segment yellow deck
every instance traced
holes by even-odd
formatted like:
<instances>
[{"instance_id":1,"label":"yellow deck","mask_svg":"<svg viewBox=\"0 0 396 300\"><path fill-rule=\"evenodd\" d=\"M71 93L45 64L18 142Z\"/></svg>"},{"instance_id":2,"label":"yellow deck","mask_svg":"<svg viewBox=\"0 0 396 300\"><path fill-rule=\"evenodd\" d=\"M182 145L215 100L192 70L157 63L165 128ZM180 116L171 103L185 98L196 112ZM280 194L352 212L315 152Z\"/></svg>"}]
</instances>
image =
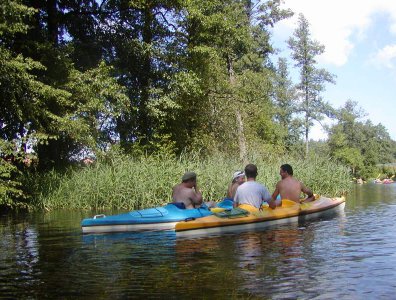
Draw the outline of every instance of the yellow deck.
<instances>
[{"instance_id":1,"label":"yellow deck","mask_svg":"<svg viewBox=\"0 0 396 300\"><path fill-rule=\"evenodd\" d=\"M320 197L320 198L312 202L300 204L289 200L282 200L282 206L275 209L263 206L262 210L246 205L241 205L239 207L249 211L249 215L245 217L235 218L221 218L215 215L213 215L189 221L178 222L175 227L175 231L183 231L217 227L248 224L260 222L266 222L309 214L327 210L337 206L346 201L345 198L332 198Z\"/></svg>"}]
</instances>

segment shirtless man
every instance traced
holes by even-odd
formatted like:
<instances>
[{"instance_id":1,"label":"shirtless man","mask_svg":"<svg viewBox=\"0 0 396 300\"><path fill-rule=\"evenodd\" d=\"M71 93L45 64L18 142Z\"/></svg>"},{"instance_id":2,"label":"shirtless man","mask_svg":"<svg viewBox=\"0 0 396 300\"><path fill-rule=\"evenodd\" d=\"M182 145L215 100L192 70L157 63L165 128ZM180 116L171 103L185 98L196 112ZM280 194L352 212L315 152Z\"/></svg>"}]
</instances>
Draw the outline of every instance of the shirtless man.
<instances>
[{"instance_id":1,"label":"shirtless man","mask_svg":"<svg viewBox=\"0 0 396 300\"><path fill-rule=\"evenodd\" d=\"M272 204L280 193L281 199L286 199L294 201L300 204L300 193L302 192L306 194L308 197L301 202L309 202L315 200L315 198L311 190L307 188L304 184L293 177L293 169L289 164L285 164L280 167L280 175L282 179L277 183L274 193L272 195Z\"/></svg>"},{"instance_id":2,"label":"shirtless man","mask_svg":"<svg viewBox=\"0 0 396 300\"><path fill-rule=\"evenodd\" d=\"M200 207L203 202L202 195L199 191L197 187L197 183L196 174L193 172L186 172L182 177L182 182L179 184L173 187L172 195L173 203L183 203L186 209L191 209L195 208Z\"/></svg>"}]
</instances>

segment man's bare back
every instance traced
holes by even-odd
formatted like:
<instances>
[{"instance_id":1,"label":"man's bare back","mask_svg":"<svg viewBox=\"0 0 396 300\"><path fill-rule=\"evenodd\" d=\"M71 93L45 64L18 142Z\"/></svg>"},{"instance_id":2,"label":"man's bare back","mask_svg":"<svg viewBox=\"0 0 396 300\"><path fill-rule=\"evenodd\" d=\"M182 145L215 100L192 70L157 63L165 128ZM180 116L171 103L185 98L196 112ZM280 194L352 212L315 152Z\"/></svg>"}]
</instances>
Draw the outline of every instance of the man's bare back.
<instances>
[{"instance_id":1,"label":"man's bare back","mask_svg":"<svg viewBox=\"0 0 396 300\"><path fill-rule=\"evenodd\" d=\"M302 183L296 179L292 177L288 177L284 179L283 179L277 183L276 188L279 192L281 199L286 199L298 202L300 201L300 197L301 191L303 191L304 187Z\"/></svg>"},{"instance_id":2,"label":"man's bare back","mask_svg":"<svg viewBox=\"0 0 396 300\"><path fill-rule=\"evenodd\" d=\"M195 208L195 204L197 204L198 206L199 201L199 195L191 188L186 187L181 184L177 185L173 187L172 197L174 202L179 203L184 203L186 209L191 209ZM202 195L201 197L201 204L202 202Z\"/></svg>"},{"instance_id":3,"label":"man's bare back","mask_svg":"<svg viewBox=\"0 0 396 300\"><path fill-rule=\"evenodd\" d=\"M192 209L200 206L203 202L202 198L202 194L198 190L196 180L196 174L192 172L188 172L182 176L182 183L178 184L173 187L172 194L172 198L174 203L183 203L186 209Z\"/></svg>"},{"instance_id":4,"label":"man's bare back","mask_svg":"<svg viewBox=\"0 0 396 300\"><path fill-rule=\"evenodd\" d=\"M305 193L308 197L303 201L306 202L312 201L315 199L313 194L311 190L306 187L303 183L293 177L293 170L291 166L287 164L281 166L280 170L280 174L282 179L277 183L274 193L272 195L272 199L270 207L274 207L274 203L277 196L280 194L281 199L286 199L294 201L300 204L300 196L301 192Z\"/></svg>"}]
</instances>

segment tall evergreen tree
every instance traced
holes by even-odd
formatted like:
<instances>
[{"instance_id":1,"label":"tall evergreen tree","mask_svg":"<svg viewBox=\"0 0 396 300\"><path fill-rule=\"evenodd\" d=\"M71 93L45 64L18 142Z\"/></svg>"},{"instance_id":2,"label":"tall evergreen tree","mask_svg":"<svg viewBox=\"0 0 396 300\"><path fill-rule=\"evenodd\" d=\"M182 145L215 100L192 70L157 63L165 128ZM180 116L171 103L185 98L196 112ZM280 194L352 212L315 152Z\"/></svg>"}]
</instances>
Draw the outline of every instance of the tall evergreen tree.
<instances>
[{"instance_id":1,"label":"tall evergreen tree","mask_svg":"<svg viewBox=\"0 0 396 300\"><path fill-rule=\"evenodd\" d=\"M287 61L285 58L279 58L274 78L274 93L273 97L276 110L275 119L282 129L279 137L284 143L288 150L299 141L301 133L301 122L295 117L297 110L297 97L296 88L291 79L288 68Z\"/></svg>"},{"instance_id":2,"label":"tall evergreen tree","mask_svg":"<svg viewBox=\"0 0 396 300\"><path fill-rule=\"evenodd\" d=\"M300 72L300 81L297 86L301 102L298 110L304 115L304 125L306 149L306 156L308 155L309 147L309 131L313 124L313 120L320 121L324 115L330 115L332 110L330 105L324 101L321 95L325 88L325 83L334 83L334 75L323 69L316 68L317 63L316 58L326 50L323 45L316 41L311 39L311 34L309 30L309 23L303 14L299 14L298 26L295 30L292 37L288 41L288 45L292 52L292 57L295 62L295 67L299 68Z\"/></svg>"}]
</instances>

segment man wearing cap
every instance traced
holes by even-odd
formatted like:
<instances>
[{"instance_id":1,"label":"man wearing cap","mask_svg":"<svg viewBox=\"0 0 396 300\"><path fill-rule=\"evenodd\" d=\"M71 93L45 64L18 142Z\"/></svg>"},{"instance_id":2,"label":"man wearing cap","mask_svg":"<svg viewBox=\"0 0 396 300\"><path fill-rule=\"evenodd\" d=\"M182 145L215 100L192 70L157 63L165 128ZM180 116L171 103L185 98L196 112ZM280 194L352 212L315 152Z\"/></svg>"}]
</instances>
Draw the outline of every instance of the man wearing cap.
<instances>
[{"instance_id":1,"label":"man wearing cap","mask_svg":"<svg viewBox=\"0 0 396 300\"><path fill-rule=\"evenodd\" d=\"M245 173L242 171L237 171L233 174L232 181L229 186L227 192L227 198L233 200L235 196L236 191L239 186L245 182Z\"/></svg>"},{"instance_id":2,"label":"man wearing cap","mask_svg":"<svg viewBox=\"0 0 396 300\"><path fill-rule=\"evenodd\" d=\"M174 186L172 194L173 203L177 204L181 204L187 209L191 209L195 208L200 207L203 202L202 195L199 191L197 185L197 180L195 172L186 172L182 177L182 182Z\"/></svg>"},{"instance_id":3,"label":"man wearing cap","mask_svg":"<svg viewBox=\"0 0 396 300\"><path fill-rule=\"evenodd\" d=\"M248 164L245 168L245 173L247 180L246 182L238 187L235 194L234 201L234 208L242 204L246 205L260 209L263 203L266 202L270 203L271 199L271 195L269 193L268 189L260 183L256 182L256 178L258 173L257 170L257 166L253 164Z\"/></svg>"}]
</instances>

